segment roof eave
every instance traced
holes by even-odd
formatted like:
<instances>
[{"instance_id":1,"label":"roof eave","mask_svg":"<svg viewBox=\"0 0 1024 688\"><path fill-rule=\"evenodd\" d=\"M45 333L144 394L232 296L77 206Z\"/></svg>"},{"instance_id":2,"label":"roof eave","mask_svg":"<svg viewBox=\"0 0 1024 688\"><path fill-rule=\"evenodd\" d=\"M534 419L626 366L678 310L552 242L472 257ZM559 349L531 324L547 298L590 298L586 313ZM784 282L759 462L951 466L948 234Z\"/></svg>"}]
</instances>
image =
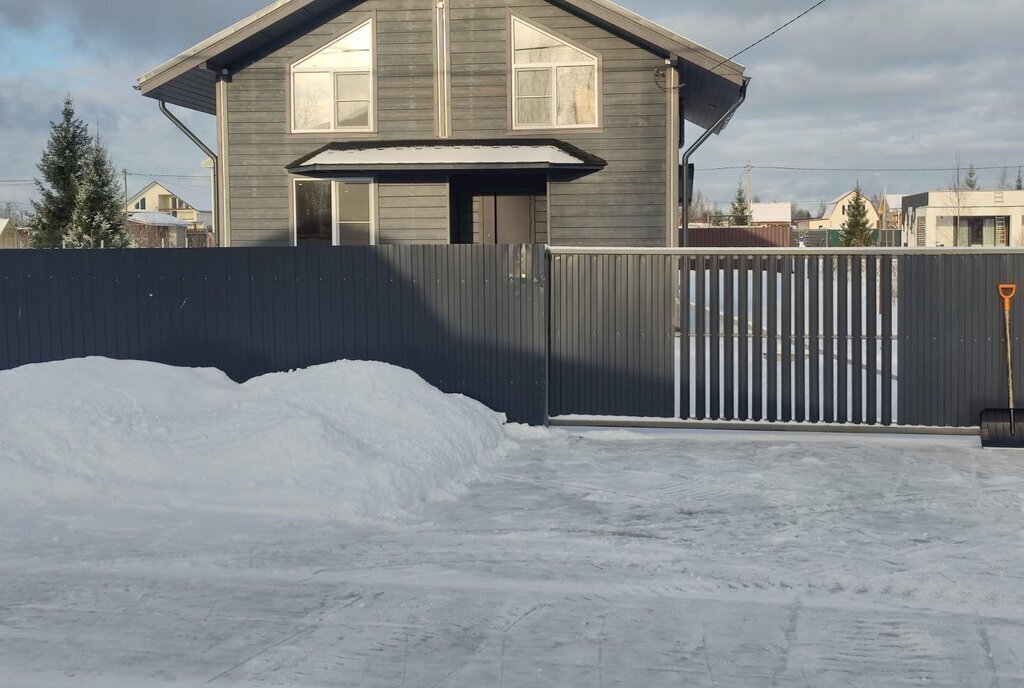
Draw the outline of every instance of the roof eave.
<instances>
[{"instance_id":1,"label":"roof eave","mask_svg":"<svg viewBox=\"0 0 1024 688\"><path fill-rule=\"evenodd\" d=\"M492 163L477 163L371 164L360 165L350 164L323 164L290 166L286 169L293 174L321 174L420 171L420 172L475 171L501 170L506 171L534 171L567 170L592 171L603 169L604 165L593 163L556 163L544 162L510 163L506 162Z\"/></svg>"}]
</instances>

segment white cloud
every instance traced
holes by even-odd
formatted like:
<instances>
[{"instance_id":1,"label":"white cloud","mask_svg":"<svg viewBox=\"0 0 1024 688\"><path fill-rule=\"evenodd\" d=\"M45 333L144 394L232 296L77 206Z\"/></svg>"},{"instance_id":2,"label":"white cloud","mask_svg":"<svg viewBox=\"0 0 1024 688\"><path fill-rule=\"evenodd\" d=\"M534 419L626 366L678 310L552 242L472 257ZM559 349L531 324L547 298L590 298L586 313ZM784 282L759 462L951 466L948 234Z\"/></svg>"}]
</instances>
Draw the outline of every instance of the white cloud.
<instances>
[{"instance_id":1,"label":"white cloud","mask_svg":"<svg viewBox=\"0 0 1024 688\"><path fill-rule=\"evenodd\" d=\"M1024 143L1019 134L1024 98L1019 72L1024 51L1017 35L1024 13L1020 0L922 0L845 2L832 0L801 21L739 58L753 79L748 100L722 137L715 137L694 157L698 167L697 186L713 199L729 200L741 173L700 171L708 167L742 164L840 168L949 166L956 155L983 164L1024 164ZM0 57L0 126L6 134L0 142L0 179L31 177L52 119L66 90L75 94L82 117L100 125L117 165L141 172L197 174L202 154L159 114L155 103L129 90L137 75L261 6L264 0L177 0L172 3L149 0L0 0L0 21L31 41L63 31L68 38L63 50L74 58L48 65L41 55L22 55L9 65ZM810 0L694 0L669 7L659 0L623 0L627 6L725 55L737 51L807 8ZM754 192L765 199L808 201L833 197L860 180L869 191L912 192L945 184L947 173L899 173L773 172L758 170L754 177ZM212 117L185 115L208 141L213 141ZM0 186L0 199L25 200L32 187ZM982 184L995 182L1000 172L981 172Z\"/></svg>"}]
</instances>

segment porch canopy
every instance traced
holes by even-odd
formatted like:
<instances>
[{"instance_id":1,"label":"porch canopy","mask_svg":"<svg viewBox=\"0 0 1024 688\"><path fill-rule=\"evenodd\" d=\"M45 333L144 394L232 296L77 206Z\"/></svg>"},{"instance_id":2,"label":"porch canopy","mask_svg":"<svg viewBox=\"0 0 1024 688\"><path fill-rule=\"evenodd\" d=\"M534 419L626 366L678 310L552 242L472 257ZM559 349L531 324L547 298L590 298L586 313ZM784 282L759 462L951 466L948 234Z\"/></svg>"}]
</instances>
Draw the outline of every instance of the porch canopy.
<instances>
[{"instance_id":1,"label":"porch canopy","mask_svg":"<svg viewBox=\"0 0 1024 688\"><path fill-rule=\"evenodd\" d=\"M454 140L334 143L324 147L286 166L290 172L298 174L337 172L488 170L574 170L587 171L601 169L608 164L604 160L563 142L555 140L511 140Z\"/></svg>"}]
</instances>

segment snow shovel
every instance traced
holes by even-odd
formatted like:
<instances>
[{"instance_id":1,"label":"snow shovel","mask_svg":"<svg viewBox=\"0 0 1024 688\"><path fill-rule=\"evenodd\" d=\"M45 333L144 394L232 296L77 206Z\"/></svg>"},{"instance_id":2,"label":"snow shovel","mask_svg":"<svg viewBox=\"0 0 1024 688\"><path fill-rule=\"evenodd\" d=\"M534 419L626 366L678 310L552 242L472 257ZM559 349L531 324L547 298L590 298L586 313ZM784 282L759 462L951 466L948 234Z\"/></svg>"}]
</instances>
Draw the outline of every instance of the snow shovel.
<instances>
[{"instance_id":1,"label":"snow shovel","mask_svg":"<svg viewBox=\"0 0 1024 688\"><path fill-rule=\"evenodd\" d=\"M1015 408L1013 372L1012 344L1010 322L1012 301L1016 292L1016 284L1002 284L998 286L999 294L1003 301L1003 308L1005 332L1008 388L1008 409L984 409L980 415L980 434L983 447L1000 448L1024 448L1024 409Z\"/></svg>"}]
</instances>

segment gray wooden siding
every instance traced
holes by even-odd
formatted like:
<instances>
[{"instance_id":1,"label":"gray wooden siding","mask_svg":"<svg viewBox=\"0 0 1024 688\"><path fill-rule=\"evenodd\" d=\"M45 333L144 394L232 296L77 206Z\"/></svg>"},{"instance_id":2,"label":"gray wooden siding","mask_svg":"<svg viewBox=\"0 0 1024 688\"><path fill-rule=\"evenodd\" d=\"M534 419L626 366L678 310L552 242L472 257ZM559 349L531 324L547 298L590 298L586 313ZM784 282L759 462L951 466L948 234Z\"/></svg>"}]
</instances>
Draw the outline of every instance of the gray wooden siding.
<instances>
[{"instance_id":1,"label":"gray wooden siding","mask_svg":"<svg viewBox=\"0 0 1024 688\"><path fill-rule=\"evenodd\" d=\"M604 170L583 176L552 176L549 243L561 245L664 245L666 232L665 169L667 139L666 116L667 93L654 82L653 70L664 66L663 59L543 0L456 0L451 4L452 58L452 104L454 138L520 136L525 137L552 136L601 157L610 163ZM602 60L602 128L598 130L557 130L512 132L510 124L509 45L509 9L599 54Z\"/></svg>"},{"instance_id":2,"label":"gray wooden siding","mask_svg":"<svg viewBox=\"0 0 1024 688\"><path fill-rule=\"evenodd\" d=\"M555 137L608 160L607 169L579 177L554 176L545 215L544 240L558 244L663 245L665 240L665 196L666 94L654 83L653 70L663 65L661 58L542 0L455 0L451 9L453 138ZM228 111L227 136L233 246L287 245L291 237L290 182L285 166L329 142L356 139L436 139L434 4L417 0L367 0L350 10L322 17L233 67L227 90ZM509 121L509 8L602 55L602 130L511 132ZM375 17L377 56L377 132L372 134L289 134L289 65L371 17ZM407 226L408 236L399 237L398 218L398 198L387 209L387 241L440 241L438 206L424 207L418 195L405 207L423 210L421 226Z\"/></svg>"},{"instance_id":3,"label":"gray wooden siding","mask_svg":"<svg viewBox=\"0 0 1024 688\"><path fill-rule=\"evenodd\" d=\"M381 176L377 187L378 207L378 238L380 244L447 244L450 240L449 205L449 190L447 180L418 177Z\"/></svg>"},{"instance_id":4,"label":"gray wooden siding","mask_svg":"<svg viewBox=\"0 0 1024 688\"><path fill-rule=\"evenodd\" d=\"M291 233L288 164L330 142L355 138L406 139L436 137L434 78L433 5L416 0L367 0L348 13L343 11L323 17L234 67L228 90L228 144L230 152L230 193L232 200L232 246L288 245ZM375 18L377 57L377 134L326 133L322 134L289 134L289 70L292 63L352 29L371 15ZM382 236L394 243L403 242L390 207L382 206ZM435 227L410 227L411 241L435 242L438 236Z\"/></svg>"},{"instance_id":5,"label":"gray wooden siding","mask_svg":"<svg viewBox=\"0 0 1024 688\"><path fill-rule=\"evenodd\" d=\"M534 197L534 218L533 227L534 243L544 244L548 243L548 202L545 195L539 195Z\"/></svg>"}]
</instances>

